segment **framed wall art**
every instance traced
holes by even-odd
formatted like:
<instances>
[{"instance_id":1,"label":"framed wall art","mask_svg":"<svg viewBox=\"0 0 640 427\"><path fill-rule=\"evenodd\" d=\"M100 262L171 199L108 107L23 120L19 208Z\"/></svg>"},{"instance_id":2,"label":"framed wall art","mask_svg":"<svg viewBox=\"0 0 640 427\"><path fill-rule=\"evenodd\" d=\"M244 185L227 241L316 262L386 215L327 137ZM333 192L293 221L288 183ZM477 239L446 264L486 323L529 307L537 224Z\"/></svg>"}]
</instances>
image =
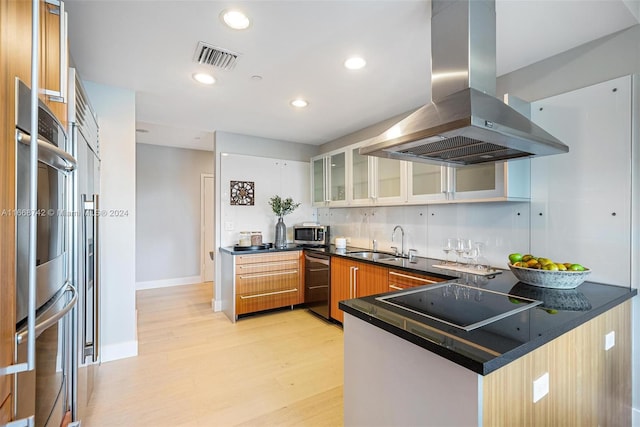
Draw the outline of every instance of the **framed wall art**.
<instances>
[{"instance_id":1,"label":"framed wall art","mask_svg":"<svg viewBox=\"0 0 640 427\"><path fill-rule=\"evenodd\" d=\"M230 181L230 205L235 205L254 206L255 195L254 193L255 189L255 182L249 181Z\"/></svg>"}]
</instances>

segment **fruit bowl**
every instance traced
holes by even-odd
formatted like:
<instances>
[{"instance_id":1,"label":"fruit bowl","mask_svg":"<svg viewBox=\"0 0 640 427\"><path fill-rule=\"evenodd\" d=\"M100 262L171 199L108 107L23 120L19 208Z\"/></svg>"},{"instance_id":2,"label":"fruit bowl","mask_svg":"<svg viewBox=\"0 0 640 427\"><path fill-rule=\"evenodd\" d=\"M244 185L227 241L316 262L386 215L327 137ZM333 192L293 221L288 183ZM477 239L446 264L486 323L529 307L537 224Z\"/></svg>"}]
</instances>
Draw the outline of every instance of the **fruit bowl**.
<instances>
[{"instance_id":1,"label":"fruit bowl","mask_svg":"<svg viewBox=\"0 0 640 427\"><path fill-rule=\"evenodd\" d=\"M536 269L521 267L517 267L509 263L508 266L517 279L524 283L540 287L556 289L573 289L583 283L591 272L590 270L580 271L556 271Z\"/></svg>"}]
</instances>

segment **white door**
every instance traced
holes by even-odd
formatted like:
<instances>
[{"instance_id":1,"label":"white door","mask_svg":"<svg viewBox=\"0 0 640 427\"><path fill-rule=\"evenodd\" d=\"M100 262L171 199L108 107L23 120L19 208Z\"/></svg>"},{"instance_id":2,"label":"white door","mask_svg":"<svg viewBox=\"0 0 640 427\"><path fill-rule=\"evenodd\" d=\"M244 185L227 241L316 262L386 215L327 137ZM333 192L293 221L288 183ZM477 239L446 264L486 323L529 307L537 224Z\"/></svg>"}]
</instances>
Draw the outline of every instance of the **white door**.
<instances>
[{"instance_id":1,"label":"white door","mask_svg":"<svg viewBox=\"0 0 640 427\"><path fill-rule=\"evenodd\" d=\"M201 198L202 202L201 209L202 251L202 271L203 281L214 281L214 262L210 254L212 253L215 257L214 238L214 176L210 174L203 174L201 177Z\"/></svg>"}]
</instances>

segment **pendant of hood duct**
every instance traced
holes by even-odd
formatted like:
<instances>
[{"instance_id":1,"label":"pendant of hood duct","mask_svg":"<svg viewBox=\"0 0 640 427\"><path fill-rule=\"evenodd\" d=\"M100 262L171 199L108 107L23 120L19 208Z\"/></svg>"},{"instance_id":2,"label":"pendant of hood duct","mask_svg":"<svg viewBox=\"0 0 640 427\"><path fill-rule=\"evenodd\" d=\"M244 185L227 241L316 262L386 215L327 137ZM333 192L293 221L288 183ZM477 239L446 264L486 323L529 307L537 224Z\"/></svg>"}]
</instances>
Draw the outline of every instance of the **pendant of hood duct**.
<instances>
[{"instance_id":1,"label":"pendant of hood duct","mask_svg":"<svg viewBox=\"0 0 640 427\"><path fill-rule=\"evenodd\" d=\"M469 0L465 1L433 0L431 24L432 77L431 86L431 103L420 108L358 150L361 154L410 161L455 166L500 162L511 159L567 153L569 147L516 111L495 97L496 89L496 31L495 0Z\"/></svg>"}]
</instances>

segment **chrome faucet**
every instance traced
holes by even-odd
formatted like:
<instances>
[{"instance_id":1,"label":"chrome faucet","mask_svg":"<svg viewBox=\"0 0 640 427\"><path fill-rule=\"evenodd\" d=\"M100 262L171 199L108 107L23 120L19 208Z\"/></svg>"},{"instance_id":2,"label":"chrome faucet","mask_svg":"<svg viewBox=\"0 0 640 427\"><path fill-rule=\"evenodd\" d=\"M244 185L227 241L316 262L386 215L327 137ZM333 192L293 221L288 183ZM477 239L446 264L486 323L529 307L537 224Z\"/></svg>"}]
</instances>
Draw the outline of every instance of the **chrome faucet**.
<instances>
[{"instance_id":1,"label":"chrome faucet","mask_svg":"<svg viewBox=\"0 0 640 427\"><path fill-rule=\"evenodd\" d=\"M392 235L392 243L394 240L395 233L397 229L400 229L401 233L401 249L400 256L404 256L404 238L405 234L403 229L400 225L396 225L393 230ZM396 255L398 255L397 252L397 247L396 250Z\"/></svg>"}]
</instances>

